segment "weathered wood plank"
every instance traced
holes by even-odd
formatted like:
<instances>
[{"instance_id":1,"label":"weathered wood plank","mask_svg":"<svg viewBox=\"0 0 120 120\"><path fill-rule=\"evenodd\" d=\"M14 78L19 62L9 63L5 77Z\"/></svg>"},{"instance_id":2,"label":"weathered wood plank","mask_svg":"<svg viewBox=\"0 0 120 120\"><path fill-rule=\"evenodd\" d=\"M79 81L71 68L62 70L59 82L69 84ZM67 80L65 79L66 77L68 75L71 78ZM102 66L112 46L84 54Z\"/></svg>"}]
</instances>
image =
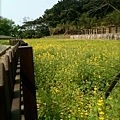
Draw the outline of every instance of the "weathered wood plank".
<instances>
[{"instance_id":1,"label":"weathered wood plank","mask_svg":"<svg viewBox=\"0 0 120 120\"><path fill-rule=\"evenodd\" d=\"M4 64L2 63L0 63L0 119L3 120L10 120L10 107L9 96L8 89L7 78L6 80L7 77L5 73L6 73L5 70Z\"/></svg>"},{"instance_id":2,"label":"weathered wood plank","mask_svg":"<svg viewBox=\"0 0 120 120\"><path fill-rule=\"evenodd\" d=\"M28 120L36 120L37 118L37 112L36 99L35 84L34 75L34 71L33 58L32 47L26 46L21 46L20 48L19 46L20 58L20 68L21 72L20 73L22 81L23 89L23 95L24 105L24 109L25 119Z\"/></svg>"},{"instance_id":3,"label":"weathered wood plank","mask_svg":"<svg viewBox=\"0 0 120 120\"><path fill-rule=\"evenodd\" d=\"M16 75L15 79L14 90L12 103L11 112L11 120L21 120L21 103L20 105L21 101L21 90L20 92L21 88L20 89L21 85L19 84L21 84L20 75L20 69L19 67L16 71Z\"/></svg>"}]
</instances>

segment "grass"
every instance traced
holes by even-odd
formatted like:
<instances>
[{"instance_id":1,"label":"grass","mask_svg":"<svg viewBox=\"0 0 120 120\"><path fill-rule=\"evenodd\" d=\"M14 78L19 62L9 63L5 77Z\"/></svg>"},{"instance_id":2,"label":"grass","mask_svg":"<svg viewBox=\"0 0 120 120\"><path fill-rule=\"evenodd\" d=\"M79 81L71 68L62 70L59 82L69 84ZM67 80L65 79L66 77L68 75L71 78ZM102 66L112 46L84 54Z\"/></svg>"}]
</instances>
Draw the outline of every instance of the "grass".
<instances>
[{"instance_id":1,"label":"grass","mask_svg":"<svg viewBox=\"0 0 120 120\"><path fill-rule=\"evenodd\" d=\"M0 45L9 45L9 40L1 40L0 38Z\"/></svg>"},{"instance_id":2,"label":"grass","mask_svg":"<svg viewBox=\"0 0 120 120\"><path fill-rule=\"evenodd\" d=\"M39 120L120 120L120 93L119 95L120 87L120 81L117 84L108 98L109 99L105 99L105 92L114 78L120 71L120 55L119 50L120 42L115 40L73 40L65 39L67 40L53 39L38 39L34 40L25 40L29 45L33 46L34 55L35 75L36 85L38 89L36 94L37 98L38 116Z\"/></svg>"}]
</instances>

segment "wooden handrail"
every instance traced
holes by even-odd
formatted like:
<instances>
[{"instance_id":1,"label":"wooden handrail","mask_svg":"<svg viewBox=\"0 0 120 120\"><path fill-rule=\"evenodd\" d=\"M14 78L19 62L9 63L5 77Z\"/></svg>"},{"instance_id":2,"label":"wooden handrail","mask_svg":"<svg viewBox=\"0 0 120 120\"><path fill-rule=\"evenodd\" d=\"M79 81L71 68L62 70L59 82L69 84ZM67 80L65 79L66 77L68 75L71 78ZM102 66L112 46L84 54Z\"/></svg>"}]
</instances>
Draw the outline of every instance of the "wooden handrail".
<instances>
[{"instance_id":1,"label":"wooden handrail","mask_svg":"<svg viewBox=\"0 0 120 120\"><path fill-rule=\"evenodd\" d=\"M3 120L19 120L23 119L21 117L21 88L23 88L23 96L24 110L24 114L25 120L37 120L37 114L36 97L35 88L34 71L33 58L32 47L26 46L28 44L21 41L19 41L7 51L1 59L2 59L0 63L0 119ZM22 45L21 47L19 46ZM28 61L29 59L29 63Z\"/></svg>"}]
</instances>

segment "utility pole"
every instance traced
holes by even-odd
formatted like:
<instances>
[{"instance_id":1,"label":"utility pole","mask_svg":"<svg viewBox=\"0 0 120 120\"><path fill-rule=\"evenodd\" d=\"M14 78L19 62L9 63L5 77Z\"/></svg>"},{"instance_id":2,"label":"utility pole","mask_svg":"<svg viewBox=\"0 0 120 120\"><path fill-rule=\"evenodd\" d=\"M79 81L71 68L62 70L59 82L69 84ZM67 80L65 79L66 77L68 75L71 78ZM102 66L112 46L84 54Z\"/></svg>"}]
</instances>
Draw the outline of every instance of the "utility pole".
<instances>
[{"instance_id":1,"label":"utility pole","mask_svg":"<svg viewBox=\"0 0 120 120\"><path fill-rule=\"evenodd\" d=\"M0 16L2 16L1 13L2 5L1 4L1 0L0 1Z\"/></svg>"}]
</instances>

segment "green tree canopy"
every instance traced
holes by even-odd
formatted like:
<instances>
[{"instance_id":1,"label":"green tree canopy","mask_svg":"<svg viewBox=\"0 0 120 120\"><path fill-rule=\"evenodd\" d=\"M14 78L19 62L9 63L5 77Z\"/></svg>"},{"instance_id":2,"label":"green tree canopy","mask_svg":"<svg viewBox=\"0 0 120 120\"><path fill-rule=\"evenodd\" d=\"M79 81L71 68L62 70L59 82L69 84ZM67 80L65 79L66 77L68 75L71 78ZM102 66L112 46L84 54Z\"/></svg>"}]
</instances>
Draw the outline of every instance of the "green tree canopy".
<instances>
[{"instance_id":1,"label":"green tree canopy","mask_svg":"<svg viewBox=\"0 0 120 120\"><path fill-rule=\"evenodd\" d=\"M0 35L13 36L15 36L15 34L17 30L15 23L13 21L6 18L0 17Z\"/></svg>"},{"instance_id":2,"label":"green tree canopy","mask_svg":"<svg viewBox=\"0 0 120 120\"><path fill-rule=\"evenodd\" d=\"M83 28L89 28L104 25L120 25L119 21L120 15L120 0L59 0L57 4L56 4L50 9L46 9L43 15L43 16L40 17L32 21L30 21L24 22L24 25L23 25L28 31L28 25L33 31L33 27L34 25L35 36L44 36L58 34L69 34L71 30L77 30Z\"/></svg>"}]
</instances>

